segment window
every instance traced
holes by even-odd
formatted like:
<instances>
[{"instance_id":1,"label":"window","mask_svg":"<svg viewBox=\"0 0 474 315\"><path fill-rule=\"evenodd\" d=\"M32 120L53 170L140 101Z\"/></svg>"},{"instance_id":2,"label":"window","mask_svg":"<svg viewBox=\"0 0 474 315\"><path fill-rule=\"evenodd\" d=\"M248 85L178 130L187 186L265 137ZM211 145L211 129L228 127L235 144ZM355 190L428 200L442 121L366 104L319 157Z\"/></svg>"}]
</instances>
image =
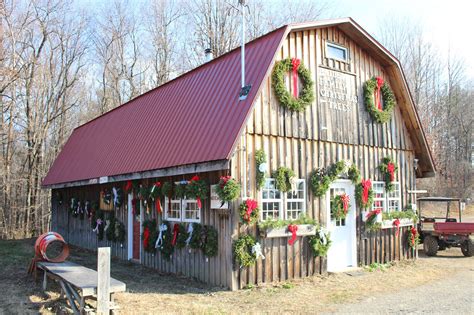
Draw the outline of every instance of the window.
<instances>
[{"instance_id":1,"label":"window","mask_svg":"<svg viewBox=\"0 0 474 315\"><path fill-rule=\"evenodd\" d=\"M394 188L392 192L386 193L385 188L385 182L373 182L374 200L373 207L372 205L372 210L380 209L380 210L388 212L401 210L401 201L400 182L393 182L393 186Z\"/></svg>"},{"instance_id":2,"label":"window","mask_svg":"<svg viewBox=\"0 0 474 315\"><path fill-rule=\"evenodd\" d=\"M374 192L374 204L373 202L372 210L379 210L384 211L385 207L385 183L383 182L373 182L373 184L372 188Z\"/></svg>"},{"instance_id":3,"label":"window","mask_svg":"<svg viewBox=\"0 0 474 315\"><path fill-rule=\"evenodd\" d=\"M300 179L295 182L295 189L287 193L286 212L286 219L294 220L299 218L300 214L305 212L305 208L306 204L305 199L306 194L305 189L305 180Z\"/></svg>"},{"instance_id":4,"label":"window","mask_svg":"<svg viewBox=\"0 0 474 315\"><path fill-rule=\"evenodd\" d=\"M344 61L348 61L348 55L347 48L331 43L326 43L326 57L328 58L340 60Z\"/></svg>"},{"instance_id":5,"label":"window","mask_svg":"<svg viewBox=\"0 0 474 315\"><path fill-rule=\"evenodd\" d=\"M271 178L267 178L263 187L262 192L261 218L263 221L268 220L276 220L280 219L291 220L297 219L301 214L306 212L306 185L305 180L301 179L296 180L294 190L284 193L277 190L275 186L275 180Z\"/></svg>"},{"instance_id":6,"label":"window","mask_svg":"<svg viewBox=\"0 0 474 315\"><path fill-rule=\"evenodd\" d=\"M280 210L282 207L281 193L276 189L275 184L275 179L267 178L264 186L262 190L262 220L278 220L280 217Z\"/></svg>"},{"instance_id":7,"label":"window","mask_svg":"<svg viewBox=\"0 0 474 315\"><path fill-rule=\"evenodd\" d=\"M198 208L196 200L186 199L173 199L169 200L169 198L165 196L165 220L171 221L184 222L200 222L201 210Z\"/></svg>"},{"instance_id":8,"label":"window","mask_svg":"<svg viewBox=\"0 0 474 315\"><path fill-rule=\"evenodd\" d=\"M394 182L393 185L393 191L388 193L387 200L388 198L387 204L388 204L387 208L388 212L401 210L401 200L400 187L400 183L398 182Z\"/></svg>"}]
</instances>

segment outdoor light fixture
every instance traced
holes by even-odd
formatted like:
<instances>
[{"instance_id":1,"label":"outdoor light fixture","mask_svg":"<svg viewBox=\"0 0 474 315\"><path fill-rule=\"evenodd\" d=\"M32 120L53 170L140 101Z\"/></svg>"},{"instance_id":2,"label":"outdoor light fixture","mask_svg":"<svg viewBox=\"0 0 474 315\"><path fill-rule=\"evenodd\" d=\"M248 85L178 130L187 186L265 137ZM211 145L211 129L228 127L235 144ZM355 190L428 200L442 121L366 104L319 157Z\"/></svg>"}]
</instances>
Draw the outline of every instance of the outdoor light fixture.
<instances>
[{"instance_id":1,"label":"outdoor light fixture","mask_svg":"<svg viewBox=\"0 0 474 315\"><path fill-rule=\"evenodd\" d=\"M413 162L413 166L416 171L418 168L418 164L419 160L415 158Z\"/></svg>"}]
</instances>

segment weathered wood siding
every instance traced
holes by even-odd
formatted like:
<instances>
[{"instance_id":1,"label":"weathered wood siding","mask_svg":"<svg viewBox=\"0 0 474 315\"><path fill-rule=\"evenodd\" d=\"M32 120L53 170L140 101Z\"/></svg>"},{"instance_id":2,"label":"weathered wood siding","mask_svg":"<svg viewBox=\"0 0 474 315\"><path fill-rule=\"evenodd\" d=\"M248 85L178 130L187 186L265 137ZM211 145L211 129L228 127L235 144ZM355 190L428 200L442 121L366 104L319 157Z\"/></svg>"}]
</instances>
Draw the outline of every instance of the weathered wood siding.
<instances>
[{"instance_id":1,"label":"weathered wood siding","mask_svg":"<svg viewBox=\"0 0 474 315\"><path fill-rule=\"evenodd\" d=\"M277 60L296 57L311 71L315 85L315 102L300 113L291 112L282 107L275 98L271 85L271 75L264 83L232 161L232 175L241 179L247 171L249 197L260 199L255 183L255 163L254 154L257 149L266 151L270 172L280 166L287 166L294 170L298 178L308 179L311 171L319 167L324 167L342 159L351 160L360 169L362 177L374 180L384 180L377 167L384 156L390 156L398 163L399 169L395 179L400 182L403 208L409 201L407 191L413 187L414 179L413 163L414 155L412 144L398 107L394 110L392 119L386 124L375 123L369 115L363 101L363 83L374 76L381 76L390 84L386 69L337 28L323 28L323 29L294 32L290 33L277 56ZM326 258L311 258L305 238L299 237L294 246L287 245L288 238L261 239L262 246L266 259L258 262L255 267L235 271L233 287L242 287L246 285L264 282L280 281L326 272ZM362 234L360 209L357 209L357 222L358 263L363 264L402 259L412 257L403 238L406 227L396 238L394 229L384 230L374 233ZM338 71L354 77L357 102L350 113L351 117L343 116L321 104L318 83L319 69L329 69ZM327 223L325 198L314 198L307 183L307 216L317 219L323 226ZM350 57L349 63L332 60L325 57L325 40L347 46ZM247 228L235 223L233 228L234 239ZM248 232L257 236L256 227L250 227ZM290 89L290 77L286 85Z\"/></svg>"},{"instance_id":2,"label":"weathered wood siding","mask_svg":"<svg viewBox=\"0 0 474 315\"><path fill-rule=\"evenodd\" d=\"M203 208L201 214L201 224L214 226L218 232L218 241L219 251L216 257L206 258L200 250L187 249L176 249L170 261L165 260L158 251L153 254L142 251L141 260L142 264L160 271L185 275L213 285L227 287L232 275L232 258L230 234L230 218L219 214L214 210L210 210L210 200L206 198L203 202ZM68 243L84 248L95 250L100 246L111 246L112 255L127 261L127 251L128 245L126 240L122 245L107 241L104 234L104 241L97 241L97 235L93 232L88 219L73 218L68 209L69 200L73 197L83 200L99 200L100 189L107 188L111 189L114 185L109 184L102 186L92 186L62 189L64 201L62 206L59 206L53 197L53 212L52 229L64 236ZM128 232L128 218L126 200L124 205L115 211L116 218L125 224L126 229ZM204 174L199 175L211 184L216 184L221 173L215 172ZM143 183L150 185L157 181L178 181L185 178L181 177L150 179ZM150 213L145 214L145 219L156 219L161 222L161 217L154 209ZM115 185L125 186L125 183L116 183ZM164 199L162 203L164 208Z\"/></svg>"}]
</instances>

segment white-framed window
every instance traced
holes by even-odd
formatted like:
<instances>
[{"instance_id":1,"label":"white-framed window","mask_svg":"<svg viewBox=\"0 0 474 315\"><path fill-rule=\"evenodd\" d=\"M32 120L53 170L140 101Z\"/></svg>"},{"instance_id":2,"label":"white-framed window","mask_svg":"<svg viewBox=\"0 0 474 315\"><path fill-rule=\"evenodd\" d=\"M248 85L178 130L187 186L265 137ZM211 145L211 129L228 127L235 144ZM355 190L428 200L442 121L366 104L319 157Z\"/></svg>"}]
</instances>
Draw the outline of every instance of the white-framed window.
<instances>
[{"instance_id":1,"label":"white-framed window","mask_svg":"<svg viewBox=\"0 0 474 315\"><path fill-rule=\"evenodd\" d=\"M182 199L173 199L169 200L169 198L165 197L165 212L164 216L165 220L177 222L193 222L200 223L201 219L201 209L199 209L197 204L197 200L184 198ZM180 184L179 183L174 184Z\"/></svg>"},{"instance_id":2,"label":"white-framed window","mask_svg":"<svg viewBox=\"0 0 474 315\"><path fill-rule=\"evenodd\" d=\"M397 211L401 210L401 197L400 182L393 182L393 192L386 192L385 187L385 182L379 181L374 181L372 184L372 188L374 192L374 202L371 210L375 210L379 209L385 212Z\"/></svg>"},{"instance_id":3,"label":"white-framed window","mask_svg":"<svg viewBox=\"0 0 474 315\"><path fill-rule=\"evenodd\" d=\"M400 183L398 182L394 182L393 185L393 191L388 193L387 196L387 210L388 212L395 211L400 211L401 209L401 200Z\"/></svg>"},{"instance_id":4,"label":"white-framed window","mask_svg":"<svg viewBox=\"0 0 474 315\"><path fill-rule=\"evenodd\" d=\"M277 220L282 217L281 208L282 210L282 196L280 192L276 189L275 184L275 180L271 178L267 178L264 186L262 190L262 195L261 218L263 221L268 220Z\"/></svg>"},{"instance_id":5,"label":"white-framed window","mask_svg":"<svg viewBox=\"0 0 474 315\"><path fill-rule=\"evenodd\" d=\"M375 181L372 183L372 187L374 194L374 201L372 206L372 210L378 210L385 211L386 202L385 189L385 183L383 182L379 182Z\"/></svg>"},{"instance_id":6,"label":"white-framed window","mask_svg":"<svg viewBox=\"0 0 474 315\"><path fill-rule=\"evenodd\" d=\"M332 59L340 60L346 62L348 61L348 50L347 48L337 44L329 42L326 42L326 57Z\"/></svg>"},{"instance_id":7,"label":"white-framed window","mask_svg":"<svg viewBox=\"0 0 474 315\"><path fill-rule=\"evenodd\" d=\"M305 188L305 182L302 178L295 181L295 189L287 193L286 204L286 219L293 220L298 219L301 214L306 212L306 202L305 198L306 194Z\"/></svg>"},{"instance_id":8,"label":"white-framed window","mask_svg":"<svg viewBox=\"0 0 474 315\"><path fill-rule=\"evenodd\" d=\"M284 193L276 189L275 184L275 179L271 178L267 178L264 186L262 190L261 201L261 220L276 220L280 219L289 220L297 219L301 214L306 212L306 183L304 179L300 179L296 180L294 190Z\"/></svg>"}]
</instances>

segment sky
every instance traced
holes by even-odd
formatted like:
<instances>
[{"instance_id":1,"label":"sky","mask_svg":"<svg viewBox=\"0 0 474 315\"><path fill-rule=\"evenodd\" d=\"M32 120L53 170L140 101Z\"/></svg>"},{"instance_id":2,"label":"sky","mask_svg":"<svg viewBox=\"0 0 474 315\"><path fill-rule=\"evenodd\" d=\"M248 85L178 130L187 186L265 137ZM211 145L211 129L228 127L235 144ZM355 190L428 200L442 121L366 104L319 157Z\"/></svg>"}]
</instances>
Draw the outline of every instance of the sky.
<instances>
[{"instance_id":1,"label":"sky","mask_svg":"<svg viewBox=\"0 0 474 315\"><path fill-rule=\"evenodd\" d=\"M434 0L334 0L329 2L336 17L351 17L366 30L372 34L376 34L378 30L378 23L381 23L383 18L392 14L396 16L407 17L411 20L420 22L428 41L432 42L439 51L442 56L447 57L449 50L451 55L455 55L461 57L466 63L466 73L471 79L474 78L474 0L452 0L448 1Z\"/></svg>"}]
</instances>

